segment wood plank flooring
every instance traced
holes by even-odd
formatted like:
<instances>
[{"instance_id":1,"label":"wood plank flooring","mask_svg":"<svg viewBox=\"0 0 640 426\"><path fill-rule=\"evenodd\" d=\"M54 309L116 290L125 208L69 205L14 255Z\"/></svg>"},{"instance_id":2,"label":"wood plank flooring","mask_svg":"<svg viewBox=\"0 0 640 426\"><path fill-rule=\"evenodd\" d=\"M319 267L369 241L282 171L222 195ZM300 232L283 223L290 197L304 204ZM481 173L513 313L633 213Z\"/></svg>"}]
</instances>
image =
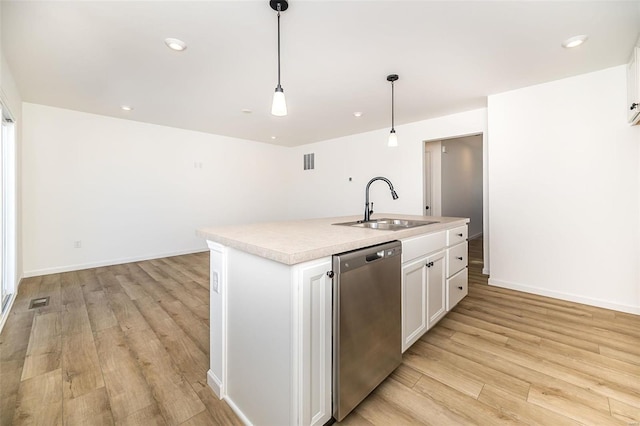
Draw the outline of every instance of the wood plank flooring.
<instances>
[{"instance_id":1,"label":"wood plank flooring","mask_svg":"<svg viewBox=\"0 0 640 426\"><path fill-rule=\"evenodd\" d=\"M347 425L458 425L473 424L488 425L511 424L552 425L640 425L640 316L612 311L489 286L486 276L482 275L482 238L469 241L469 295L442 320L403 355L403 364L341 423Z\"/></svg>"},{"instance_id":2,"label":"wood plank flooring","mask_svg":"<svg viewBox=\"0 0 640 426\"><path fill-rule=\"evenodd\" d=\"M202 253L25 279L0 339L0 425L22 424L64 425L241 425L226 403L217 399L206 383L209 349L208 253ZM347 425L486 425L509 424L561 425L640 425L640 317L488 286L487 277L482 275L482 239L470 241L469 296L403 355L403 364L341 423ZM50 305L29 311L29 299L50 295Z\"/></svg>"},{"instance_id":3,"label":"wood plank flooring","mask_svg":"<svg viewBox=\"0 0 640 426\"><path fill-rule=\"evenodd\" d=\"M168 258L25 279L0 338L0 424L77 425L241 425L240 421L225 402L218 400L206 383L209 360L209 329L208 252L192 255ZM30 298L50 296L49 306L28 310Z\"/></svg>"}]
</instances>

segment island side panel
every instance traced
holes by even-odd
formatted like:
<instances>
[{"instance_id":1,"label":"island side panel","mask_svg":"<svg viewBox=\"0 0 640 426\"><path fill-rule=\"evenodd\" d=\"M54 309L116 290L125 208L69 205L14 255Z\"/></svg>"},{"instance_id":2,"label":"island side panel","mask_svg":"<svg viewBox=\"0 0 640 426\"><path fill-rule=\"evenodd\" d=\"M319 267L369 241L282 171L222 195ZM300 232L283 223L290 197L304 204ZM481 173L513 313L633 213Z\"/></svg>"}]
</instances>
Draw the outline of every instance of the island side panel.
<instances>
[{"instance_id":1,"label":"island side panel","mask_svg":"<svg viewBox=\"0 0 640 426\"><path fill-rule=\"evenodd\" d=\"M210 250L210 369L208 372L207 382L219 398L223 398L225 394L224 386L225 382L224 373L224 352L223 352L226 329L224 322L226 318L225 312L226 308L225 298L226 294L227 276L227 260L228 249L221 245L210 241L206 241Z\"/></svg>"},{"instance_id":2,"label":"island side panel","mask_svg":"<svg viewBox=\"0 0 640 426\"><path fill-rule=\"evenodd\" d=\"M291 270L289 266L229 248L227 274L228 280L226 322L226 396L248 421L254 424L277 425L287 425L292 423L292 363L292 317Z\"/></svg>"}]
</instances>

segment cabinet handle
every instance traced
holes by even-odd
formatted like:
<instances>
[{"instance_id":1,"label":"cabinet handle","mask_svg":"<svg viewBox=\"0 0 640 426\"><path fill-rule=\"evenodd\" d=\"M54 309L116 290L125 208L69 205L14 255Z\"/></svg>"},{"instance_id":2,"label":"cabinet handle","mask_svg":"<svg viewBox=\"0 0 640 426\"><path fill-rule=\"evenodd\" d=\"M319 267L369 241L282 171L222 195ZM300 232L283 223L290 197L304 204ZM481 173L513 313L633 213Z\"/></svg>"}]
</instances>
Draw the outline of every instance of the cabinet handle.
<instances>
[{"instance_id":1,"label":"cabinet handle","mask_svg":"<svg viewBox=\"0 0 640 426\"><path fill-rule=\"evenodd\" d=\"M335 274L334 271L329 271L325 274L330 278L334 278Z\"/></svg>"},{"instance_id":2,"label":"cabinet handle","mask_svg":"<svg viewBox=\"0 0 640 426\"><path fill-rule=\"evenodd\" d=\"M457 259L462 261L463 259L463 257L456 257Z\"/></svg>"},{"instance_id":3,"label":"cabinet handle","mask_svg":"<svg viewBox=\"0 0 640 426\"><path fill-rule=\"evenodd\" d=\"M640 106L640 104L638 103L632 103L630 107L630 110L634 110L635 109L639 106Z\"/></svg>"},{"instance_id":4,"label":"cabinet handle","mask_svg":"<svg viewBox=\"0 0 640 426\"><path fill-rule=\"evenodd\" d=\"M434 265L434 262L428 262L425 266L429 268L430 267Z\"/></svg>"},{"instance_id":5,"label":"cabinet handle","mask_svg":"<svg viewBox=\"0 0 640 426\"><path fill-rule=\"evenodd\" d=\"M463 233L458 233L457 236L462 237L463 237Z\"/></svg>"},{"instance_id":6,"label":"cabinet handle","mask_svg":"<svg viewBox=\"0 0 640 426\"><path fill-rule=\"evenodd\" d=\"M462 286L458 286L458 287L459 290L463 290L463 287Z\"/></svg>"}]
</instances>

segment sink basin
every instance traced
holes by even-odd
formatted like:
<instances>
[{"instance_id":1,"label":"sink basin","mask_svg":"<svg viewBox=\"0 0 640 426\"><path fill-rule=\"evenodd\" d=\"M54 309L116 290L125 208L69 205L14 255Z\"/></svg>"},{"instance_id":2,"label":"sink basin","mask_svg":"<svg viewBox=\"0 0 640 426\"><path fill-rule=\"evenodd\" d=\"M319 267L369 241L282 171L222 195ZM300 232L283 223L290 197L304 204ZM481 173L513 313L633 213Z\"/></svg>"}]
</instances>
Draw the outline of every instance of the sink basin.
<instances>
[{"instance_id":1,"label":"sink basin","mask_svg":"<svg viewBox=\"0 0 640 426\"><path fill-rule=\"evenodd\" d=\"M375 219L367 222L359 221L341 223L337 223L333 225L349 226L374 229L395 231L399 230L412 228L437 223L436 221L424 221L400 219L388 218L382 218L380 219Z\"/></svg>"}]
</instances>

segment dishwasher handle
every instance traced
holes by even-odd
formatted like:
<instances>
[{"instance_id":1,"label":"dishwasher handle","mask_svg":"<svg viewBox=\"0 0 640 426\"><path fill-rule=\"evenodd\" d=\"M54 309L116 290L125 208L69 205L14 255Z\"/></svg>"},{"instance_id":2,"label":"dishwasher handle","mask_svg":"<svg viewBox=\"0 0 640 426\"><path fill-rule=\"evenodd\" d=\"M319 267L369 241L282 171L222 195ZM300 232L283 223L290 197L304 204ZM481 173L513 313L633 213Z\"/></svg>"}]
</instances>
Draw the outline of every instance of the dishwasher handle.
<instances>
[{"instance_id":1,"label":"dishwasher handle","mask_svg":"<svg viewBox=\"0 0 640 426\"><path fill-rule=\"evenodd\" d=\"M400 241L393 241L381 244L338 254L333 255L333 270L337 279L343 274L374 263L387 260L401 255L402 251L402 247Z\"/></svg>"},{"instance_id":2,"label":"dishwasher handle","mask_svg":"<svg viewBox=\"0 0 640 426\"><path fill-rule=\"evenodd\" d=\"M385 257L385 250L382 250L375 253L370 254L366 256L366 261L367 263L375 261L381 259Z\"/></svg>"}]
</instances>

